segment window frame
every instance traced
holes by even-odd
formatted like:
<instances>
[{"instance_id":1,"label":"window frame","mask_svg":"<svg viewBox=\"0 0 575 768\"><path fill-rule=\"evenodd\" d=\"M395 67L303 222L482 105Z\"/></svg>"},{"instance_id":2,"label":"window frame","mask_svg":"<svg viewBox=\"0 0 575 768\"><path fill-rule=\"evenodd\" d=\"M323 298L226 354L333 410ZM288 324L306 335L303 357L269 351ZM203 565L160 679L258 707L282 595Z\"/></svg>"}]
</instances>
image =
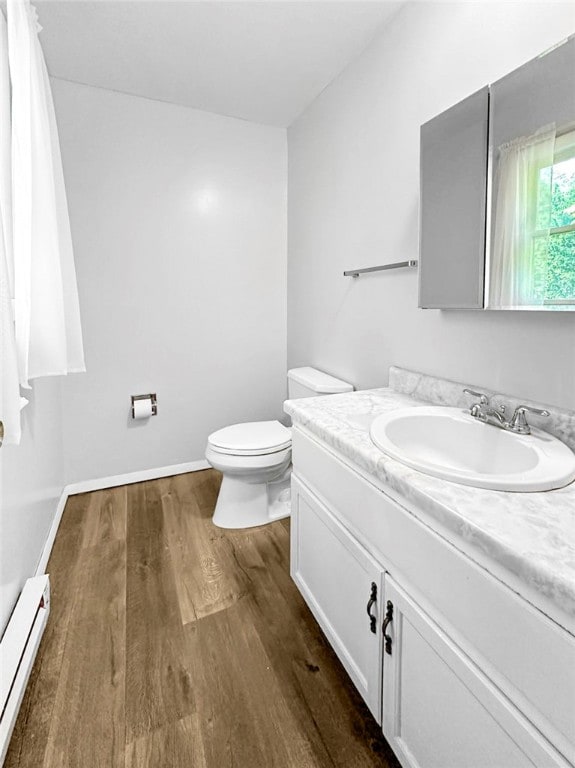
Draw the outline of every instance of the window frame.
<instances>
[{"instance_id":1,"label":"window frame","mask_svg":"<svg viewBox=\"0 0 575 768\"><path fill-rule=\"evenodd\" d=\"M559 163L569 159L575 158L575 127L572 124L557 136L553 160L553 167ZM532 235L532 241L539 237L551 237L571 232L575 232L575 220L570 224L559 227L552 227L542 230L535 230ZM544 299L543 306L571 306L575 305L575 294L569 298L555 299Z\"/></svg>"}]
</instances>

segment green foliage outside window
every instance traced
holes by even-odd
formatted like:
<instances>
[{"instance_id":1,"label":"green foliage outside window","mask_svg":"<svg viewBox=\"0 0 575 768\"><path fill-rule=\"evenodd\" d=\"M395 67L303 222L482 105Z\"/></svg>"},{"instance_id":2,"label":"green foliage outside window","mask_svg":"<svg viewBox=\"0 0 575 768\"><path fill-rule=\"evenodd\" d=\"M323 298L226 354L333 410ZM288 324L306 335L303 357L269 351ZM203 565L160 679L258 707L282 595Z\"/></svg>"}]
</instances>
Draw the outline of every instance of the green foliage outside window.
<instances>
[{"instance_id":1,"label":"green foliage outside window","mask_svg":"<svg viewBox=\"0 0 575 768\"><path fill-rule=\"evenodd\" d=\"M575 229L564 230L575 226L575 156L553 165L550 207L550 228L548 241L535 237L534 247L535 277L537 282L542 281L545 287L544 294L547 301L575 300ZM550 169L543 169L541 175L547 175Z\"/></svg>"},{"instance_id":2,"label":"green foliage outside window","mask_svg":"<svg viewBox=\"0 0 575 768\"><path fill-rule=\"evenodd\" d=\"M561 233L550 234L547 273L547 287L546 298L554 300L575 298L575 230ZM575 224L575 157L554 165L553 174L551 218L551 228L559 228Z\"/></svg>"}]
</instances>

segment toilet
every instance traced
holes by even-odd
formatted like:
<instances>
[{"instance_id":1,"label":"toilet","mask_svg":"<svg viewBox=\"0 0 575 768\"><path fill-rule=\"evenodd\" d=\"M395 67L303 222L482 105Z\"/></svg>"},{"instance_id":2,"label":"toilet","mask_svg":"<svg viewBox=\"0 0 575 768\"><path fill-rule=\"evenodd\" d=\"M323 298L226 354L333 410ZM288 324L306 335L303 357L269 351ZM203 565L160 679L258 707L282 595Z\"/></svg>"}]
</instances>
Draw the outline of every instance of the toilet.
<instances>
[{"instance_id":1,"label":"toilet","mask_svg":"<svg viewBox=\"0 0 575 768\"><path fill-rule=\"evenodd\" d=\"M214 525L224 528L246 528L262 525L289 516L290 512L291 440L291 430L277 421L261 421L235 424L216 431L209 436L206 452L207 462L224 474L213 518ZM354 391L352 385L311 367L300 367L288 371L288 399L295 399Z\"/></svg>"}]
</instances>

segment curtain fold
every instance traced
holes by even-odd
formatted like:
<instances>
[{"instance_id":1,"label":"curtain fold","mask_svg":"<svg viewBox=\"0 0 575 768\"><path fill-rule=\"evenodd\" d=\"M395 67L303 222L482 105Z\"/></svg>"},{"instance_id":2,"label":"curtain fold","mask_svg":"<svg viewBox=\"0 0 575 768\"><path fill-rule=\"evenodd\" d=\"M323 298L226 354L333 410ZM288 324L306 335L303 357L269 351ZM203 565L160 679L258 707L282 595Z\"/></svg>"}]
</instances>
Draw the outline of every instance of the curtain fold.
<instances>
[{"instance_id":1,"label":"curtain fold","mask_svg":"<svg viewBox=\"0 0 575 768\"><path fill-rule=\"evenodd\" d=\"M547 258L551 207L552 175L556 132L553 124L543 128L532 136L516 139L500 147L496 182L497 196L495 210L495 226L490 271L489 305L493 307L508 307L535 306L543 304L545 299Z\"/></svg>"},{"instance_id":2,"label":"curtain fold","mask_svg":"<svg viewBox=\"0 0 575 768\"><path fill-rule=\"evenodd\" d=\"M9 65L12 88L12 160L14 280L17 359L21 386L28 387L31 378L85 371L78 297L71 236L56 122L48 75L38 36L39 27L35 10L27 0L7 0Z\"/></svg>"},{"instance_id":3,"label":"curtain fold","mask_svg":"<svg viewBox=\"0 0 575 768\"><path fill-rule=\"evenodd\" d=\"M7 30L5 19L0 9L0 418L4 426L4 442L8 444L19 444L21 436L19 380L16 353L13 310L14 284L13 278L14 266L12 242L11 176L10 86L8 61Z\"/></svg>"}]
</instances>

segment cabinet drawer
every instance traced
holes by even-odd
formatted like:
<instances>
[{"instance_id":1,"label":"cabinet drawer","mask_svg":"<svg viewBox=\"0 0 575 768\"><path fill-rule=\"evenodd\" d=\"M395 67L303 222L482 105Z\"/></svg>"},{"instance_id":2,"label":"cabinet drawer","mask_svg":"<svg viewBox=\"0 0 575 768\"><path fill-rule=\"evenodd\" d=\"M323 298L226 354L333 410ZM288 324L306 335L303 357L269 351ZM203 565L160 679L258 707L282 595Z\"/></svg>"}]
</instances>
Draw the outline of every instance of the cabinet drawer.
<instances>
[{"instance_id":1,"label":"cabinet drawer","mask_svg":"<svg viewBox=\"0 0 575 768\"><path fill-rule=\"evenodd\" d=\"M293 458L295 475L303 479L326 504L332 513L385 569L407 586L418 602L515 704L547 737L563 753L572 759L575 740L575 638L478 565L311 437L296 427L293 431Z\"/></svg>"},{"instance_id":2,"label":"cabinet drawer","mask_svg":"<svg viewBox=\"0 0 575 768\"><path fill-rule=\"evenodd\" d=\"M381 723L381 616L380 606L383 589L383 572L381 568L330 513L295 477L292 482L291 557L291 575L339 658L377 721ZM370 614L374 617L373 626L366 609L370 600Z\"/></svg>"}]
</instances>

